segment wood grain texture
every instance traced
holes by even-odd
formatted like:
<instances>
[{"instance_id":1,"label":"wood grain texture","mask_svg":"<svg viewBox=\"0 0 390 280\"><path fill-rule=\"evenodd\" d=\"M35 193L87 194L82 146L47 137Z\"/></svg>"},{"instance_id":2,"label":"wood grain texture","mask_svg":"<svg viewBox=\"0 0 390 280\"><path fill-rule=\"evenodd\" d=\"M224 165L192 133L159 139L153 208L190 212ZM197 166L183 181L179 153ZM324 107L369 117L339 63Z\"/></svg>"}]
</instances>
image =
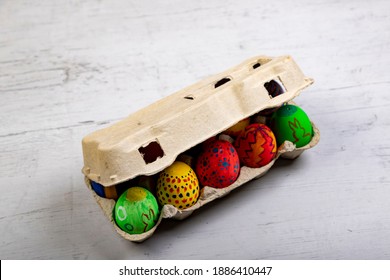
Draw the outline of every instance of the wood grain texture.
<instances>
[{"instance_id":1,"label":"wood grain texture","mask_svg":"<svg viewBox=\"0 0 390 280\"><path fill-rule=\"evenodd\" d=\"M178 1L54 1L44 0L40 2L3 0L0 5L0 173L2 194L0 198L0 259L9 259L318 259L390 259L390 113L388 109L390 104L388 68L390 64L390 3L386 1L301 1L294 3L287 1ZM291 54L306 75L315 78L315 83L295 100L308 114L321 130L321 143L294 161L281 160L263 177L204 207L184 221L167 221L159 227L152 238L141 244L135 244L120 238L103 215L84 184L81 172L82 162L81 138L91 132L108 125L149 104L205 77L222 71L250 57L261 54L275 56Z\"/></svg>"}]
</instances>

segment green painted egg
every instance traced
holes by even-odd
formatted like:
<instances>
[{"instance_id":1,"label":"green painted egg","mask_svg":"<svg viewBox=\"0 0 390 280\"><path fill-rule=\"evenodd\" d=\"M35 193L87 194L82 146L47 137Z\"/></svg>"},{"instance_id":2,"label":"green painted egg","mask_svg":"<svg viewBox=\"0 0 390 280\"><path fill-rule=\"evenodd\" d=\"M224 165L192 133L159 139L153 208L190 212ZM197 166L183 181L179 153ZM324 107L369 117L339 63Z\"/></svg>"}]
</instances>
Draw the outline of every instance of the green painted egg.
<instances>
[{"instance_id":1,"label":"green painted egg","mask_svg":"<svg viewBox=\"0 0 390 280\"><path fill-rule=\"evenodd\" d=\"M270 126L276 138L278 146L287 140L295 144L297 148L302 147L309 143L311 141L313 133L313 129L310 120L307 115L302 109L297 106L293 105L284 105L277 110L271 117L271 122Z\"/></svg>"},{"instance_id":2,"label":"green painted egg","mask_svg":"<svg viewBox=\"0 0 390 280\"><path fill-rule=\"evenodd\" d=\"M160 212L157 201L151 192L144 188L140 187L131 187L121 195L116 203L114 216L117 224L121 229L130 234L139 234L147 231L154 227L159 217Z\"/></svg>"}]
</instances>

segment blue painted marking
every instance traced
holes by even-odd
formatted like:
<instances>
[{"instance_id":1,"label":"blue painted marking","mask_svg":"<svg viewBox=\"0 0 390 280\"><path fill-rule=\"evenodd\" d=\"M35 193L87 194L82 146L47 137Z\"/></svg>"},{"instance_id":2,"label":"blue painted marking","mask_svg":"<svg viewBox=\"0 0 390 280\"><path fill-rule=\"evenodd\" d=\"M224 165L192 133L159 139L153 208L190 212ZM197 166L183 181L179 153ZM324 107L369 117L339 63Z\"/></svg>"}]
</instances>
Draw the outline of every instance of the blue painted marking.
<instances>
[{"instance_id":1,"label":"blue painted marking","mask_svg":"<svg viewBox=\"0 0 390 280\"><path fill-rule=\"evenodd\" d=\"M100 184L93 181L90 181L91 183L92 188L96 193L98 195L101 197L105 197L104 188L105 187Z\"/></svg>"}]
</instances>

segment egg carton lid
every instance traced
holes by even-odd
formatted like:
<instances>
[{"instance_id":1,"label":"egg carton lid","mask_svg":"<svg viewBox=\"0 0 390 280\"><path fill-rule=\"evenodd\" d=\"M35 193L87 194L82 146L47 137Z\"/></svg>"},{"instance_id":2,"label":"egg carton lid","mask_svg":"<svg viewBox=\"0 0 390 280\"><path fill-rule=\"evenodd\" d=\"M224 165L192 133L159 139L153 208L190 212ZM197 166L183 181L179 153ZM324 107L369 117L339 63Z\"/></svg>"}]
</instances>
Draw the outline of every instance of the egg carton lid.
<instances>
[{"instance_id":1,"label":"egg carton lid","mask_svg":"<svg viewBox=\"0 0 390 280\"><path fill-rule=\"evenodd\" d=\"M89 179L99 183L104 186L111 186L131 179L141 175L154 175L173 163L178 155L230 127L239 121L265 109L278 106L291 100L300 94L303 89L313 83L313 79L306 77L295 62L290 56L273 57L263 56L258 56L247 60L237 66L217 75L212 76L162 99L134 113L109 127L95 131L83 138L82 143L84 161L83 174ZM272 80L279 82L285 88L285 93L272 98L264 84Z\"/></svg>"}]
</instances>

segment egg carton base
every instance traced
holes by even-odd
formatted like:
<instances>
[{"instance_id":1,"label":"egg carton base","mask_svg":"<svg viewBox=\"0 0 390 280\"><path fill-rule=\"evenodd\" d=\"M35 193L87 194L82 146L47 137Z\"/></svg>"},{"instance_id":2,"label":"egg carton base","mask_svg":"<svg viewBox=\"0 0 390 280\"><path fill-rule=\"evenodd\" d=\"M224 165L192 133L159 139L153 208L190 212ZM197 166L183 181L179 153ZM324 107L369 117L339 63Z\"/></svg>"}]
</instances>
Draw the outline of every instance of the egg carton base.
<instances>
[{"instance_id":1,"label":"egg carton base","mask_svg":"<svg viewBox=\"0 0 390 280\"><path fill-rule=\"evenodd\" d=\"M254 179L258 179L265 175L274 164L279 157L290 159L294 159L301 155L306 150L312 148L317 145L320 139L320 132L312 121L312 125L314 134L310 142L305 146L298 148L292 143L288 141L284 142L278 149L276 157L267 165L259 168L252 168L244 166L241 169L240 174L235 183L225 188L219 189L206 186L202 188L200 196L196 204L189 208L180 210L171 205L165 205L162 207L160 216L155 226L150 230L141 234L129 234L123 231L116 225L113 213L115 206L115 200L100 197L94 192L87 177L85 177L85 182L87 186L92 193L94 197L106 216L114 227L117 233L122 237L127 240L135 242L142 242L152 236L157 228L164 219L172 218L178 220L182 220L190 216L194 211L211 202L217 199L225 196L237 188Z\"/></svg>"}]
</instances>

